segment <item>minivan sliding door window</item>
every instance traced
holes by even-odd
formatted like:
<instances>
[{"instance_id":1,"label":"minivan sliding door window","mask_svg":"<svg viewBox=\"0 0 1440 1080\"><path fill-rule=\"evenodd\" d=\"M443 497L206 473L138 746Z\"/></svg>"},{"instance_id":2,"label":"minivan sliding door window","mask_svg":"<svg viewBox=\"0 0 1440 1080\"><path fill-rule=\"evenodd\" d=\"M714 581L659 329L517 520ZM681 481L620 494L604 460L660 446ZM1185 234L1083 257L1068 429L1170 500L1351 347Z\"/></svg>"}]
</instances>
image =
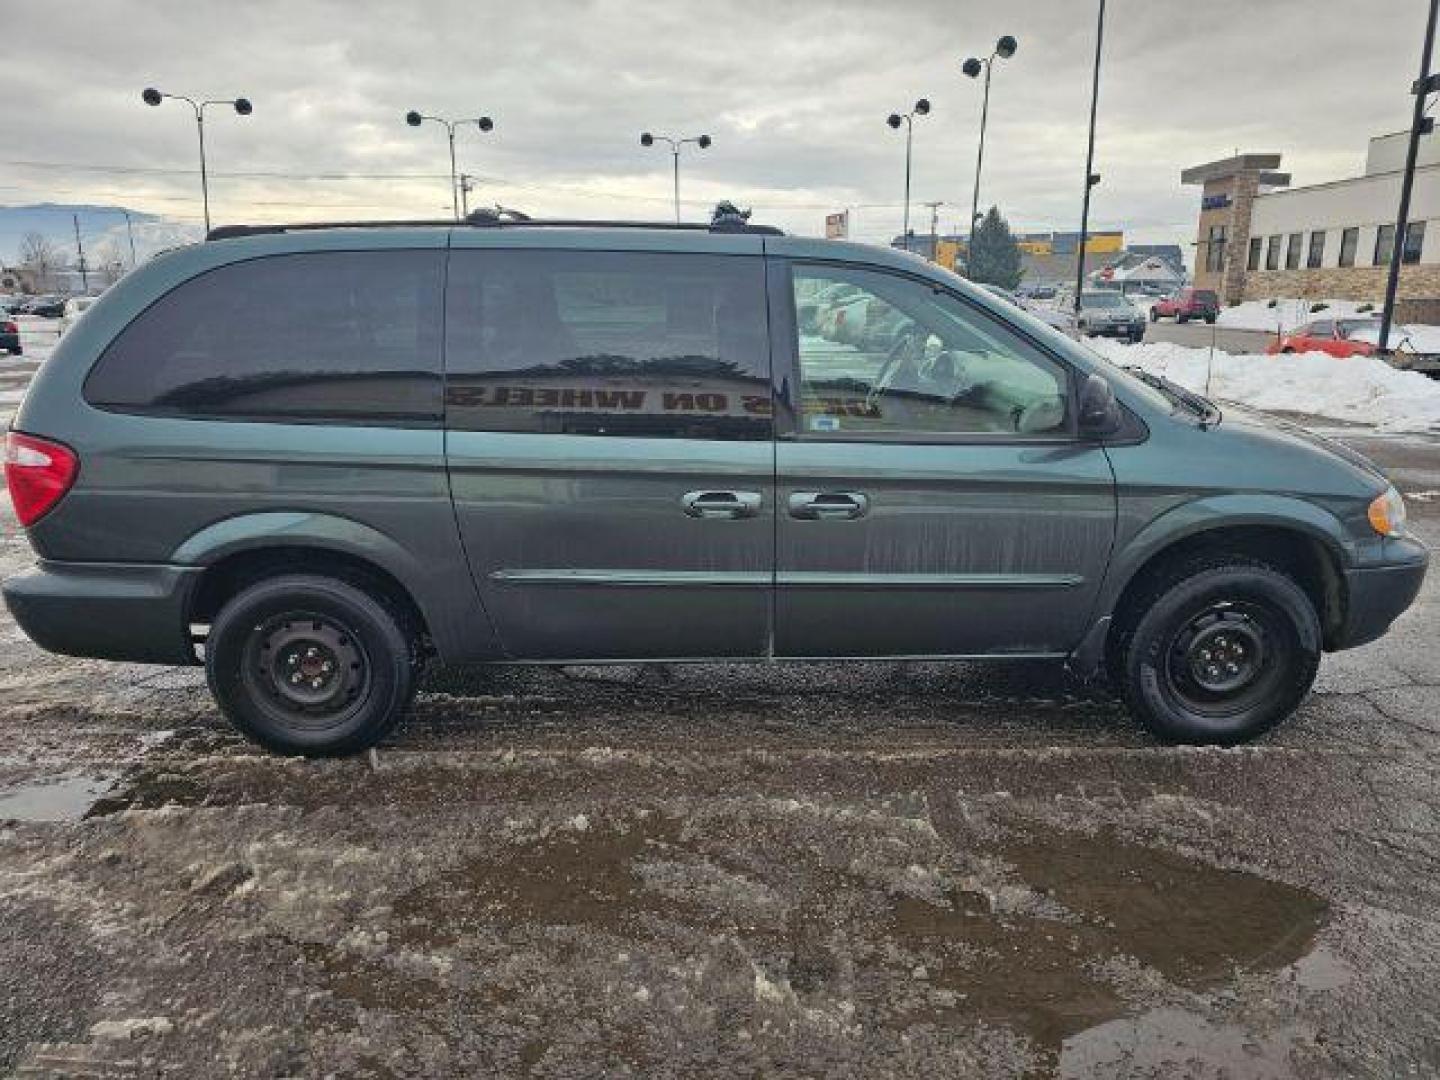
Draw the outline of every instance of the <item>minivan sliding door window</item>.
<instances>
[{"instance_id":1,"label":"minivan sliding door window","mask_svg":"<svg viewBox=\"0 0 1440 1080\"><path fill-rule=\"evenodd\" d=\"M447 425L456 430L722 440L769 440L773 432L763 262L759 258L694 254L519 250L452 251L447 287L446 400Z\"/></svg>"}]
</instances>

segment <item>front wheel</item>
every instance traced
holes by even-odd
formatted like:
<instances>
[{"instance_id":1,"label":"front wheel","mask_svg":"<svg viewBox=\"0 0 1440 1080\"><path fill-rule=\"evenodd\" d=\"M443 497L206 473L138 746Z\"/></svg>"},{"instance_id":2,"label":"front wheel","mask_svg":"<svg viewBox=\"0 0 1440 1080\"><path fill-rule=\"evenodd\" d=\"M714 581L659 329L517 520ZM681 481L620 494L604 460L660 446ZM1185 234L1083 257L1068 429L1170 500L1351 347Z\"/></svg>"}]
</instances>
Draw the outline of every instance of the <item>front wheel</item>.
<instances>
[{"instance_id":1,"label":"front wheel","mask_svg":"<svg viewBox=\"0 0 1440 1080\"><path fill-rule=\"evenodd\" d=\"M1317 674L1321 649L1321 627L1314 606L1296 581L1262 562L1237 556L1205 556L1164 575L1122 615L1112 650L1112 674L1131 712L1155 735L1168 742L1226 745L1241 742L1261 734L1292 713L1307 694Z\"/></svg>"},{"instance_id":2,"label":"front wheel","mask_svg":"<svg viewBox=\"0 0 1440 1080\"><path fill-rule=\"evenodd\" d=\"M352 753L377 744L401 718L414 692L416 636L401 613L381 596L347 582L318 575L296 574L266 579L238 593L217 614L206 641L207 678L214 697L235 726L258 743L280 753L318 756Z\"/></svg>"}]
</instances>

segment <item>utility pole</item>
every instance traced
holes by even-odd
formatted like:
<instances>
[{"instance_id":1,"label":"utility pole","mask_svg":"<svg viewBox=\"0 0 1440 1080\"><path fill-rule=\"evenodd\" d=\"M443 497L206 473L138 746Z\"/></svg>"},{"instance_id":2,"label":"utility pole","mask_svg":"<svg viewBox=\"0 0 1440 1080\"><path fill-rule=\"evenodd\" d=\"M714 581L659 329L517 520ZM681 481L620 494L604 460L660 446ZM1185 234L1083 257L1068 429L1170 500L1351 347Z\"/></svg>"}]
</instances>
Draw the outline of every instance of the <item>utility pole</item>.
<instances>
[{"instance_id":1,"label":"utility pole","mask_svg":"<svg viewBox=\"0 0 1440 1080\"><path fill-rule=\"evenodd\" d=\"M943 201L930 201L922 204L931 210L931 234L930 257L932 262L938 263L938 209L944 205Z\"/></svg>"},{"instance_id":2,"label":"utility pole","mask_svg":"<svg viewBox=\"0 0 1440 1080\"><path fill-rule=\"evenodd\" d=\"M1426 101L1430 94L1440 89L1440 77L1431 75L1430 67L1440 0L1431 0L1420 64L1419 77L1411 87L1415 102L1387 280L1377 351L1384 355L1389 353L1389 339L1398 285L1420 137L1434 128L1434 121L1425 115Z\"/></svg>"},{"instance_id":3,"label":"utility pole","mask_svg":"<svg viewBox=\"0 0 1440 1080\"><path fill-rule=\"evenodd\" d=\"M82 278L82 291L88 294L88 273L78 220L78 214L72 214L77 252L78 268Z\"/></svg>"},{"instance_id":4,"label":"utility pole","mask_svg":"<svg viewBox=\"0 0 1440 1080\"><path fill-rule=\"evenodd\" d=\"M126 222L129 244L131 260L131 268L134 269L137 264L135 243L132 218L129 210L123 211Z\"/></svg>"},{"instance_id":5,"label":"utility pole","mask_svg":"<svg viewBox=\"0 0 1440 1080\"><path fill-rule=\"evenodd\" d=\"M1093 162L1101 60L1105 11L1105 0L1099 0L1099 6L1087 153L1085 182L1077 261L1074 310L1078 318L1080 312L1085 272L1085 260L1088 230L1088 218L1091 190L1101 178L1093 172Z\"/></svg>"}]
</instances>

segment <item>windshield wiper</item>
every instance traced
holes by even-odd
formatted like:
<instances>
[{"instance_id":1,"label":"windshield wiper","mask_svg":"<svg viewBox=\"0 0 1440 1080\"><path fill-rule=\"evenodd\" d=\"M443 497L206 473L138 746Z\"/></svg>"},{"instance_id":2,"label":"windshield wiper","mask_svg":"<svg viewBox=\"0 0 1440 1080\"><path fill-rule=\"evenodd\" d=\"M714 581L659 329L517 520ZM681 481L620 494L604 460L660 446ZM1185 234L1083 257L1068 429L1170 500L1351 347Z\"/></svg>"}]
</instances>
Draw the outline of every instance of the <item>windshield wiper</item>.
<instances>
[{"instance_id":1,"label":"windshield wiper","mask_svg":"<svg viewBox=\"0 0 1440 1080\"><path fill-rule=\"evenodd\" d=\"M1152 373L1133 365L1126 365L1124 369L1129 373L1148 385L1158 390L1184 408L1196 415L1207 425L1220 419L1220 410L1215 404L1205 397L1161 376Z\"/></svg>"}]
</instances>

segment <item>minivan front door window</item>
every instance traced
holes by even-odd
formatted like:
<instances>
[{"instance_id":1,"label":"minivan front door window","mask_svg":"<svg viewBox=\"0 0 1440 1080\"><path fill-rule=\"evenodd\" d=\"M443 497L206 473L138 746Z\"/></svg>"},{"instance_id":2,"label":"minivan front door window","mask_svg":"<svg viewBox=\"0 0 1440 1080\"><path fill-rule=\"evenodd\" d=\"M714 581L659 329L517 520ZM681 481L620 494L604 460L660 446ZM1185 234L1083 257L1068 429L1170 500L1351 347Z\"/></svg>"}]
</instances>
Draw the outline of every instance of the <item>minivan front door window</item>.
<instances>
[{"instance_id":1,"label":"minivan front door window","mask_svg":"<svg viewBox=\"0 0 1440 1080\"><path fill-rule=\"evenodd\" d=\"M910 278L862 269L806 266L795 268L792 278L799 332L800 420L803 431L816 436L860 434L1056 436L1068 433L1067 384L1062 368L1005 326L946 294Z\"/></svg>"}]
</instances>

